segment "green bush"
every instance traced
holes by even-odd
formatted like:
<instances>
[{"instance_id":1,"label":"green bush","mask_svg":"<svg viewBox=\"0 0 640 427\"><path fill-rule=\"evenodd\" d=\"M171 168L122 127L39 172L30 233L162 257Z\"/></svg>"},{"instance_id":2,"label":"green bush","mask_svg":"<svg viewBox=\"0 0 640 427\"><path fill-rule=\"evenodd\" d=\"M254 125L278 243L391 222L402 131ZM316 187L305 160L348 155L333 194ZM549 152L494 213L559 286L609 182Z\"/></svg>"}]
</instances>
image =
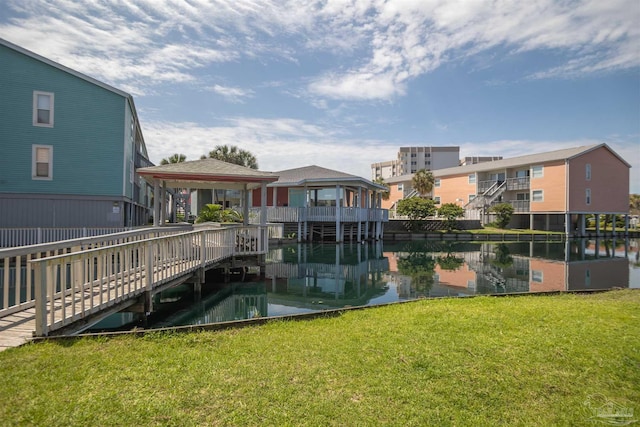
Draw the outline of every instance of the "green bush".
<instances>
[{"instance_id":1,"label":"green bush","mask_svg":"<svg viewBox=\"0 0 640 427\"><path fill-rule=\"evenodd\" d=\"M227 222L237 223L242 222L242 215L236 211L232 209L222 209L222 206L218 204L206 204L201 210L196 220L196 223L211 222Z\"/></svg>"}]
</instances>

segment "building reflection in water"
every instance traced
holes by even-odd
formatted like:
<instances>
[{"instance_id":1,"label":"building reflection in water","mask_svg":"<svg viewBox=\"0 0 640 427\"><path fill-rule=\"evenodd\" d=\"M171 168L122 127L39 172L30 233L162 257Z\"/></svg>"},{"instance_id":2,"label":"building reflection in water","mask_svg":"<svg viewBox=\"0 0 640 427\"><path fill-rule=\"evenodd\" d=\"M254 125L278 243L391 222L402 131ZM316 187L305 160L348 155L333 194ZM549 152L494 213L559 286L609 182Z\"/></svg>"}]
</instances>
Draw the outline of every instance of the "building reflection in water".
<instances>
[{"instance_id":1,"label":"building reflection in water","mask_svg":"<svg viewBox=\"0 0 640 427\"><path fill-rule=\"evenodd\" d=\"M637 251L637 241L579 240L566 242L496 242L490 243L423 241L388 244L361 245L357 244L298 244L273 247L268 254L265 276L245 274L221 288L217 287L207 295L204 286L202 297L185 309L172 312L153 327L213 323L269 316L287 315L353 306L369 305L427 297L559 291L589 289L605 289L630 286L630 271L635 271L628 251ZM158 297L171 300L171 294L164 293Z\"/></svg>"},{"instance_id":2,"label":"building reflection in water","mask_svg":"<svg viewBox=\"0 0 640 427\"><path fill-rule=\"evenodd\" d=\"M616 287L630 287L628 253L635 246L627 241L583 240L560 243L553 242L481 243L434 242L409 242L405 245L385 247L385 255L389 260L390 270L385 276L386 281L396 284L400 299L412 299L421 297L460 296L483 294L562 291L569 290L608 289Z\"/></svg>"}]
</instances>

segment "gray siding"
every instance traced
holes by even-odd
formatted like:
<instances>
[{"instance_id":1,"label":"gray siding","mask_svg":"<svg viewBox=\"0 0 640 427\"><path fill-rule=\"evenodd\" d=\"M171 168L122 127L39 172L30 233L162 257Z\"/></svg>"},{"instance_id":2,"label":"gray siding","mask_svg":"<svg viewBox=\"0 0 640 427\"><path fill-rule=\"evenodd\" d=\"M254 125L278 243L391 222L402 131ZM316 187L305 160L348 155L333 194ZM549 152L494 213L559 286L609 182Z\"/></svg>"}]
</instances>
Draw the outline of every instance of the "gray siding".
<instances>
[{"instance_id":1,"label":"gray siding","mask_svg":"<svg viewBox=\"0 0 640 427\"><path fill-rule=\"evenodd\" d=\"M0 215L2 227L10 228L15 227L116 227L123 226L124 220L125 202L116 198L110 199L99 199L88 197L64 198L53 195L49 197L28 198L24 197L6 195L0 195ZM117 209L113 203L118 203Z\"/></svg>"}]
</instances>

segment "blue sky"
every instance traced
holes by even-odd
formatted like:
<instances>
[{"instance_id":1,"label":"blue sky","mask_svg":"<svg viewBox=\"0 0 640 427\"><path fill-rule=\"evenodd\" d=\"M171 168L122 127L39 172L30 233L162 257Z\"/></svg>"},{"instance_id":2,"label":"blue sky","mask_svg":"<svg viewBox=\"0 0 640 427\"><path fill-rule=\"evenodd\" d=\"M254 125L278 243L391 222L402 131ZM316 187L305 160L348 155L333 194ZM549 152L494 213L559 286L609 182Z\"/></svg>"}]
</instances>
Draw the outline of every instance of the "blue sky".
<instances>
[{"instance_id":1,"label":"blue sky","mask_svg":"<svg viewBox=\"0 0 640 427\"><path fill-rule=\"evenodd\" d=\"M163 1L1 0L0 5L0 37L133 94L150 156L155 163L177 151L194 160L220 144L234 144L255 154L261 170L274 171L313 164L370 178L370 163L395 159L399 146L461 146L461 156L501 155L507 157L605 142L631 164L631 192L640 193L640 4L637 0L549 1L414 0L394 1L217 0Z\"/></svg>"}]
</instances>

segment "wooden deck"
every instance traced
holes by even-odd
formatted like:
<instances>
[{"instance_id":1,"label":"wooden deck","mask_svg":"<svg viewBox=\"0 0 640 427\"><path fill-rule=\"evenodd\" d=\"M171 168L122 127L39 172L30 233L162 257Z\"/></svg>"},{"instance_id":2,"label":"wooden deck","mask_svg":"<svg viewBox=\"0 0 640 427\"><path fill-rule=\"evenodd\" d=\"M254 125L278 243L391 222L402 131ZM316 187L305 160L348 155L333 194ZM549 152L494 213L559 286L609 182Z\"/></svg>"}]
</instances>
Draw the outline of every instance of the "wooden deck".
<instances>
[{"instance_id":1,"label":"wooden deck","mask_svg":"<svg viewBox=\"0 0 640 427\"><path fill-rule=\"evenodd\" d=\"M29 270L35 281L35 299L12 310L5 310L6 314L0 318L0 350L25 344L35 336L71 333L113 313L135 304L141 305L145 311L150 311L151 295L164 289L191 280L202 280L206 269L212 268L229 259L245 255L265 254L267 249L266 229L260 227L236 227L223 229L208 229L193 231L105 246L29 260Z\"/></svg>"}]
</instances>

